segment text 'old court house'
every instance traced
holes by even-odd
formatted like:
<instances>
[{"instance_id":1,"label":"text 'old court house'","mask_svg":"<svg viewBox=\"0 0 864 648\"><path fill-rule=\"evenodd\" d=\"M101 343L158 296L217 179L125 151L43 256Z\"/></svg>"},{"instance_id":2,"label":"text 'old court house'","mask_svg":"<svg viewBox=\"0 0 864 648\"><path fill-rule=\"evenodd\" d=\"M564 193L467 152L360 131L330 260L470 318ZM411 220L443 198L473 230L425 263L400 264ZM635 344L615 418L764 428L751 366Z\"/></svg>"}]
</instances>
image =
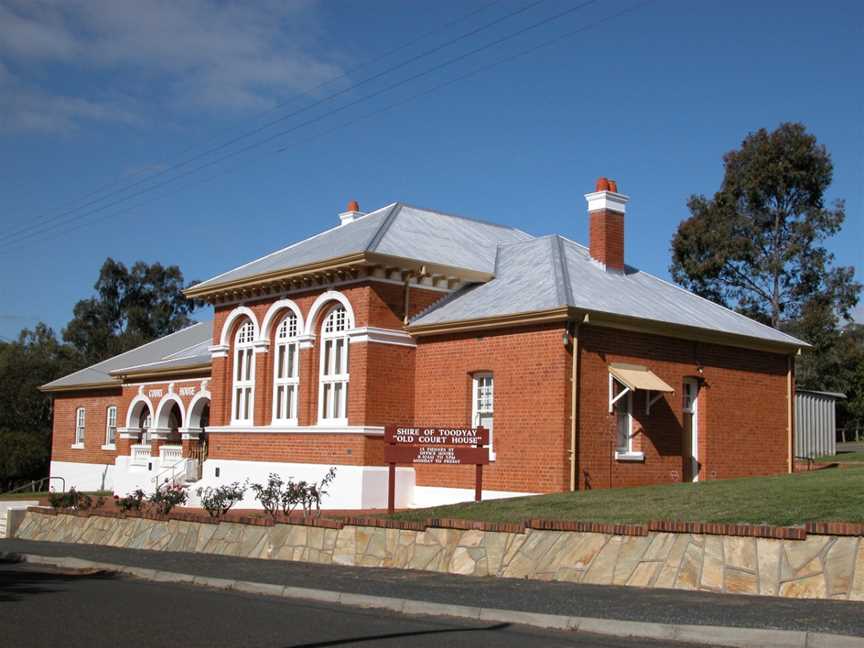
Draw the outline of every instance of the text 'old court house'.
<instances>
[{"instance_id":1,"label":"text 'old court house'","mask_svg":"<svg viewBox=\"0 0 864 648\"><path fill-rule=\"evenodd\" d=\"M122 495L172 478L206 486L245 480L263 481L271 471L295 479L318 480L331 465L338 468L325 507L339 509L384 507L387 494L383 433L386 425L483 426L490 430L490 463L484 471L484 497L774 474L792 469L794 357L807 344L625 264L624 231L628 197L603 177L587 198L588 248L562 236L533 236L511 227L397 203L364 214L353 201L335 227L189 288L186 293L214 305L214 321L195 325L43 386L55 397L51 474L80 489L109 488ZM465 501L473 497L474 473L472 466L415 465L398 467L398 507Z\"/></svg>"}]
</instances>

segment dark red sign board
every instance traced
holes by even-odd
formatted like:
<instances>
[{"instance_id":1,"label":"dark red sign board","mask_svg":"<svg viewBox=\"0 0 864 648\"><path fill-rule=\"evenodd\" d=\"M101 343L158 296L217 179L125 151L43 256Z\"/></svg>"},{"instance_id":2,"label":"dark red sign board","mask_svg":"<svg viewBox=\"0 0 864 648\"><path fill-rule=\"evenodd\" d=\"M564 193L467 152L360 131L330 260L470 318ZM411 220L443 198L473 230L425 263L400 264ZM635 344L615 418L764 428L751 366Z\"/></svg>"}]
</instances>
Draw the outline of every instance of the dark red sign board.
<instances>
[{"instance_id":1,"label":"dark red sign board","mask_svg":"<svg viewBox=\"0 0 864 648\"><path fill-rule=\"evenodd\" d=\"M481 465L489 463L488 448L443 446L402 446L394 445L385 447L385 462L402 464L406 463L419 464L450 465L460 465L464 464Z\"/></svg>"},{"instance_id":2,"label":"dark red sign board","mask_svg":"<svg viewBox=\"0 0 864 648\"><path fill-rule=\"evenodd\" d=\"M395 508L395 477L397 464L454 465L475 465L475 501L482 501L482 466L489 463L489 453L488 446L490 439L489 429L482 427L474 428L470 427L386 426L385 431L385 462L389 464L388 503L388 510L391 514Z\"/></svg>"},{"instance_id":3,"label":"dark red sign board","mask_svg":"<svg viewBox=\"0 0 864 648\"><path fill-rule=\"evenodd\" d=\"M475 428L467 427L430 427L408 426L386 426L385 431L385 442L389 444L406 445L449 445L468 446L489 445L489 430L482 427Z\"/></svg>"}]
</instances>

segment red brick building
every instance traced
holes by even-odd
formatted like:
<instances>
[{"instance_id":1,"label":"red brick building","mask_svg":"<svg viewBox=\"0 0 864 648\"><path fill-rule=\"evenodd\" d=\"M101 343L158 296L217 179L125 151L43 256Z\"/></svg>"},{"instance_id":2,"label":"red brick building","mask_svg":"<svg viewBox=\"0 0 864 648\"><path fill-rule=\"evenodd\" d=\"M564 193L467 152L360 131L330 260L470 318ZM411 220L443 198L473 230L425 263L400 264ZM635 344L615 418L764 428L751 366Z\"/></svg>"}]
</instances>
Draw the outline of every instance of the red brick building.
<instances>
[{"instance_id":1,"label":"red brick building","mask_svg":"<svg viewBox=\"0 0 864 648\"><path fill-rule=\"evenodd\" d=\"M265 478L270 471L298 479L318 480L331 465L338 468L327 506L337 508L381 507L387 499L382 433L386 424L483 425L491 429L491 464L483 471L486 497L772 474L790 471L795 356L806 344L627 265L624 258L625 195L603 178L588 196L589 248L560 236L535 237L513 228L396 203L364 215L353 202L338 226L192 287L186 293L213 304L214 318L46 385L56 399L51 474L81 488L112 488L120 494L173 477L205 485ZM471 499L474 476L471 466L406 466L398 468L397 505L412 506Z\"/></svg>"}]
</instances>

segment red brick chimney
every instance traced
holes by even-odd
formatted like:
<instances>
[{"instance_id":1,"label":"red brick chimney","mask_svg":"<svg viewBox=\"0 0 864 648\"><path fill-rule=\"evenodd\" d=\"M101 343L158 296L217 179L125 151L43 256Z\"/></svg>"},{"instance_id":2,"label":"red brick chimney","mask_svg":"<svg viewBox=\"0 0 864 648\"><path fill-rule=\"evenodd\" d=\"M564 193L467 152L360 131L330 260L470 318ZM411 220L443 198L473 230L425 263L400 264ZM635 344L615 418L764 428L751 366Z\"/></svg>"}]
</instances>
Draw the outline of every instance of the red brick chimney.
<instances>
[{"instance_id":1,"label":"red brick chimney","mask_svg":"<svg viewBox=\"0 0 864 648\"><path fill-rule=\"evenodd\" d=\"M624 224L625 206L629 200L628 196L618 193L616 181L602 177L597 180L595 192L584 195L588 203L589 220L589 249L591 257L603 265L607 270L624 271Z\"/></svg>"}]
</instances>

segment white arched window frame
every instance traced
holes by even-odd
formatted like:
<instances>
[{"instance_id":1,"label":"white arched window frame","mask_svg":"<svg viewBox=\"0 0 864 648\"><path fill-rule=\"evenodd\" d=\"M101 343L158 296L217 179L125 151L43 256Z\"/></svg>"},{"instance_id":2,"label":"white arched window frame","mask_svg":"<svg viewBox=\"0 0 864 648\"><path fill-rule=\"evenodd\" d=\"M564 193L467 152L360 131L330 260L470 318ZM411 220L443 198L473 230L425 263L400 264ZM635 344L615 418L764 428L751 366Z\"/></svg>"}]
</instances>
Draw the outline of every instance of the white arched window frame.
<instances>
[{"instance_id":1,"label":"white arched window frame","mask_svg":"<svg viewBox=\"0 0 864 648\"><path fill-rule=\"evenodd\" d=\"M320 356L319 422L335 425L347 425L348 390L349 380L349 341L347 333L350 325L347 310L340 304L333 307L327 314L322 325Z\"/></svg>"},{"instance_id":2,"label":"white arched window frame","mask_svg":"<svg viewBox=\"0 0 864 648\"><path fill-rule=\"evenodd\" d=\"M275 341L274 372L273 422L288 425L297 425L298 417L299 367L299 345L298 338L300 331L298 317L294 312L289 312L280 323L276 330Z\"/></svg>"},{"instance_id":3,"label":"white arched window frame","mask_svg":"<svg viewBox=\"0 0 864 648\"><path fill-rule=\"evenodd\" d=\"M106 409L106 427L105 446L110 447L114 446L116 442L117 428L117 406L111 405Z\"/></svg>"},{"instance_id":4,"label":"white arched window frame","mask_svg":"<svg viewBox=\"0 0 864 648\"><path fill-rule=\"evenodd\" d=\"M84 447L85 441L85 433L86 417L85 408L80 407L76 409L76 422L74 442L73 447Z\"/></svg>"},{"instance_id":5,"label":"white arched window frame","mask_svg":"<svg viewBox=\"0 0 864 648\"><path fill-rule=\"evenodd\" d=\"M255 355L253 345L255 337L255 327L252 321L247 320L238 328L234 341L232 399L232 424L242 424L251 423L253 418L254 400Z\"/></svg>"}]
</instances>

